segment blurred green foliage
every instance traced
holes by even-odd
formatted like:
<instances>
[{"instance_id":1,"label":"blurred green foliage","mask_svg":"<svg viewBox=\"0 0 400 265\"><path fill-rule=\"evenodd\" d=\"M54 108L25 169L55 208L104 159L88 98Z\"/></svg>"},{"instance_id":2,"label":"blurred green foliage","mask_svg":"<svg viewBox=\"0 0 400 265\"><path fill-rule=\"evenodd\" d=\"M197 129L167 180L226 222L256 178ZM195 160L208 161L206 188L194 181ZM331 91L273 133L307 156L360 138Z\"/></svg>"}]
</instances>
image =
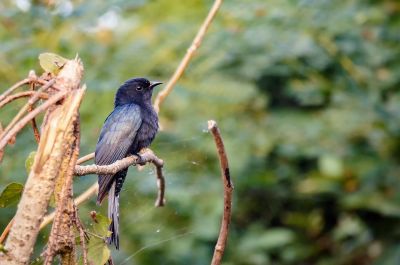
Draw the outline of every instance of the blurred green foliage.
<instances>
[{"instance_id":1,"label":"blurred green foliage","mask_svg":"<svg viewBox=\"0 0 400 265\"><path fill-rule=\"evenodd\" d=\"M160 209L152 207L156 192L153 168L149 167L142 171L131 168L121 199L121 251L112 253L117 264L209 264L218 232L222 208L222 191L215 148L211 136L205 132L206 121L212 118L218 121L226 144L235 184L234 217L224 264L316 264L320 265L373 264L385 265L400 264L400 169L399 165L400 145L400 3L396 0L368 1L288 0L260 0L246 1L233 0L225 2L195 58L161 109L160 118L163 127L151 148L166 161L165 171L167 179L167 206ZM103 121L112 108L114 94L119 84L132 76L146 76L152 79L168 80L213 2L209 0L62 1L47 6L40 1L18 0L0 1L0 81L3 90L26 76L30 68L40 72L37 55L44 52L53 52L72 59L78 52L85 65L85 81L89 88L81 108L82 134L81 154L92 152ZM19 136L15 145L7 148L4 160L0 166L1 186L17 181L23 183L26 178L23 162L36 145L29 126ZM81 217L88 225L90 209L106 213L106 207L98 208L93 199L79 208ZM1 121L5 125L23 102L18 102L2 110ZM80 193L95 180L95 175L76 179L75 192ZM4 228L16 209L1 209L0 226ZM43 249L48 231L44 231L39 238L36 255Z\"/></svg>"}]
</instances>

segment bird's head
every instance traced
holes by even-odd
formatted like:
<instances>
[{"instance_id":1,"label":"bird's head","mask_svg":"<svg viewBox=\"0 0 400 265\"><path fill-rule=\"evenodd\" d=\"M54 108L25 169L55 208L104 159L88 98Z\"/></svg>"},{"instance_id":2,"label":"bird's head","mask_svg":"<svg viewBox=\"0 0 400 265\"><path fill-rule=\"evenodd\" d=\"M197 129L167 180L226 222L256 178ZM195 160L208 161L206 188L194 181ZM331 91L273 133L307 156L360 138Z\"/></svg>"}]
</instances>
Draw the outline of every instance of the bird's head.
<instances>
[{"instance_id":1,"label":"bird's head","mask_svg":"<svg viewBox=\"0 0 400 265\"><path fill-rule=\"evenodd\" d=\"M151 104L151 100L153 88L163 83L159 82L151 82L145 78L134 78L129 80L128 80L122 85L121 85L116 94L115 101L115 106L118 106L126 104L130 104L134 103L139 105L146 104Z\"/></svg>"}]
</instances>

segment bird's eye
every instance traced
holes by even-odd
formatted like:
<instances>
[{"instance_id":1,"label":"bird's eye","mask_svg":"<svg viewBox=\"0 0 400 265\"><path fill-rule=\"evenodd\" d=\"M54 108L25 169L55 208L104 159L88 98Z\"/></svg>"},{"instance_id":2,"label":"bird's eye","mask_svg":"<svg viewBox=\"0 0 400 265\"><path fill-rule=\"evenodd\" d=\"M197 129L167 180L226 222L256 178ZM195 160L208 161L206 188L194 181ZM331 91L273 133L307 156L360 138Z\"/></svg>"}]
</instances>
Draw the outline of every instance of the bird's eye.
<instances>
[{"instance_id":1,"label":"bird's eye","mask_svg":"<svg viewBox=\"0 0 400 265\"><path fill-rule=\"evenodd\" d=\"M137 86L136 89L137 91L141 91L143 88L141 86Z\"/></svg>"}]
</instances>

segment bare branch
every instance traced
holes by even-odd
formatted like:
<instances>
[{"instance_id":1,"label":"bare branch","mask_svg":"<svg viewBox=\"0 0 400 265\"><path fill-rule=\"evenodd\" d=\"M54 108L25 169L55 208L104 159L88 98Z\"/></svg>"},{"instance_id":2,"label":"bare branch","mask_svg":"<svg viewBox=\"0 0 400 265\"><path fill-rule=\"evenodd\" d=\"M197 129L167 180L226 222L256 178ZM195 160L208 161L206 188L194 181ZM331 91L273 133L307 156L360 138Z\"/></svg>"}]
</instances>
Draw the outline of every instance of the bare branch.
<instances>
[{"instance_id":1,"label":"bare branch","mask_svg":"<svg viewBox=\"0 0 400 265\"><path fill-rule=\"evenodd\" d=\"M140 154L140 157L133 155L130 156L117 161L112 164L108 165L98 166L100 165L75 166L75 176L81 176L91 174L104 174L111 175L115 174L119 171L128 167L132 165L142 165L148 163L153 163L156 168L157 184L158 190L158 194L155 205L158 207L165 206L165 179L163 175L162 169L164 162L153 153L150 149L146 149L146 151ZM80 159L82 161L92 155L90 154Z\"/></svg>"},{"instance_id":2,"label":"bare branch","mask_svg":"<svg viewBox=\"0 0 400 265\"><path fill-rule=\"evenodd\" d=\"M12 218L2 233L0 237L0 243L1 245L7 236L10 230L12 225L13 225L14 218Z\"/></svg>"},{"instance_id":3,"label":"bare branch","mask_svg":"<svg viewBox=\"0 0 400 265\"><path fill-rule=\"evenodd\" d=\"M77 165L79 165L94 158L95 153L93 152L91 153L86 155L82 157L77 160Z\"/></svg>"},{"instance_id":4,"label":"bare branch","mask_svg":"<svg viewBox=\"0 0 400 265\"><path fill-rule=\"evenodd\" d=\"M68 92L69 91L62 91L60 92L59 92L53 96L48 100L37 108L28 114L18 122L17 122L13 128L8 131L8 133L4 132L0 140L0 150L2 150L7 144L10 139L14 136L32 119L38 115L38 114L47 109L54 104L60 100L65 97Z\"/></svg>"},{"instance_id":5,"label":"bare branch","mask_svg":"<svg viewBox=\"0 0 400 265\"><path fill-rule=\"evenodd\" d=\"M159 159L149 148L143 153L141 154L141 158L139 162L137 156L131 156L117 161L112 164L104 166L91 165L87 166L79 166L79 164L86 162L94 157L94 153L91 153L82 157L78 159L77 164L75 167L75 175L80 176L91 174L104 174L105 171L108 174L114 174L120 170L129 166L134 165L140 163L140 164L148 162L153 163L156 167L158 194L156 201L155 206L160 207L165 206L165 179L163 175L162 169L163 165L163 160ZM97 182L91 186L83 193L74 200L75 205L79 205L85 201L98 192L98 186ZM40 230L41 229L48 225L54 218L55 214L54 212L46 216L45 216L40 226ZM123 165L124 167L120 167ZM121 168L118 170L116 169Z\"/></svg>"},{"instance_id":6,"label":"bare branch","mask_svg":"<svg viewBox=\"0 0 400 265\"><path fill-rule=\"evenodd\" d=\"M228 236L229 228L231 217L232 200L233 186L230 175L228 161L225 150L222 138L221 137L220 132L215 121L211 120L208 123L208 128L211 132L214 138L218 153L219 157L221 171L221 175L224 189L224 210L221 225L220 231L217 243L215 247L214 253L211 265L219 265L221 262L223 254L225 249Z\"/></svg>"},{"instance_id":7,"label":"bare branch","mask_svg":"<svg viewBox=\"0 0 400 265\"><path fill-rule=\"evenodd\" d=\"M31 123L35 139L38 144L39 144L40 140L40 134L39 130L37 126L36 120L34 117L31 121ZM34 91L35 89L35 83L31 83L30 86L30 90ZM33 111L34 107L34 105L30 105L28 109L29 112ZM30 75L31 76L36 76L33 70L32 72L31 70Z\"/></svg>"},{"instance_id":8,"label":"bare branch","mask_svg":"<svg viewBox=\"0 0 400 265\"><path fill-rule=\"evenodd\" d=\"M126 168L132 165L143 164L150 162L154 164L155 166L159 167L163 167L163 161L156 156L154 154L149 148L144 153L140 154L140 157L135 155L128 156L109 165L103 165L101 166L93 164L94 165L80 166L75 166L75 176L81 176L91 174L96 174L113 175L121 170Z\"/></svg>"},{"instance_id":9,"label":"bare branch","mask_svg":"<svg viewBox=\"0 0 400 265\"><path fill-rule=\"evenodd\" d=\"M26 97L30 97L38 92L34 91L24 91L5 97L0 103L0 108L1 108L7 104L17 99L23 98ZM39 98L42 99L48 99L49 97L50 96L46 93L43 93L43 92L39 94Z\"/></svg>"},{"instance_id":10,"label":"bare branch","mask_svg":"<svg viewBox=\"0 0 400 265\"><path fill-rule=\"evenodd\" d=\"M98 186L97 182L91 186L83 193L74 200L74 205L78 206L83 202L85 201L98 191ZM46 226L53 220L55 216L55 212L52 212L44 217L42 222L40 226L40 230L44 228ZM94 153L90 153L90 154L84 156L79 159L78 159L76 164L78 165L91 159L94 157Z\"/></svg>"},{"instance_id":11,"label":"bare branch","mask_svg":"<svg viewBox=\"0 0 400 265\"><path fill-rule=\"evenodd\" d=\"M165 198L165 180L162 169L163 165L163 163L157 165L153 162L155 164L156 170L157 181L158 193L157 199L155 203L156 208L157 207L160 207L165 206L166 201Z\"/></svg>"},{"instance_id":12,"label":"bare branch","mask_svg":"<svg viewBox=\"0 0 400 265\"><path fill-rule=\"evenodd\" d=\"M97 193L98 189L98 185L97 182L91 186L83 193L74 200L75 205L78 206L92 196ZM51 223L55 216L55 212L52 212L44 217L42 222L40 226L40 230L42 229L50 223Z\"/></svg>"},{"instance_id":13,"label":"bare branch","mask_svg":"<svg viewBox=\"0 0 400 265\"><path fill-rule=\"evenodd\" d=\"M191 45L188 49L185 55L164 89L158 93L154 103L154 107L157 113L159 112L160 106L165 99L170 93L188 65L193 56L194 56L195 52L200 46L205 35L215 16L223 1L221 0L215 0L212 7L209 12L206 18L198 31Z\"/></svg>"},{"instance_id":14,"label":"bare branch","mask_svg":"<svg viewBox=\"0 0 400 265\"><path fill-rule=\"evenodd\" d=\"M74 205L74 222L79 232L80 238L80 243L82 248L83 264L84 265L88 265L88 257L87 259L88 254L88 250L86 245L86 241L88 238L83 225L80 219L79 220L78 210L76 205Z\"/></svg>"},{"instance_id":15,"label":"bare branch","mask_svg":"<svg viewBox=\"0 0 400 265\"><path fill-rule=\"evenodd\" d=\"M39 99L40 93L44 92L46 90L55 83L55 79L51 80L45 85L40 88L29 100L20 110L10 123L4 130L1 136L2 137L4 137L13 127L21 118L22 116L30 107L32 105ZM1 150L3 148L1 147L0 147Z\"/></svg>"},{"instance_id":16,"label":"bare branch","mask_svg":"<svg viewBox=\"0 0 400 265\"><path fill-rule=\"evenodd\" d=\"M20 87L26 84L27 84L33 80L30 78L26 78L22 80L15 84L4 92L4 93L0 95L0 101L1 101L5 98L15 90Z\"/></svg>"}]
</instances>

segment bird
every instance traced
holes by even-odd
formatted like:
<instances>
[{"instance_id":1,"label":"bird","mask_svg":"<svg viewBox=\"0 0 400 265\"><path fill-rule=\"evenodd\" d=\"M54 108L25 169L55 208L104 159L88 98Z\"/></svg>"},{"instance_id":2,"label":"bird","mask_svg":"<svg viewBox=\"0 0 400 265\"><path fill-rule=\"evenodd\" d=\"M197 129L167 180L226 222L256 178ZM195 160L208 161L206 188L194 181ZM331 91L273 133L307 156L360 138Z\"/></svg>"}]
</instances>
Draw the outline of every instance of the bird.
<instances>
[{"instance_id":1,"label":"bird","mask_svg":"<svg viewBox=\"0 0 400 265\"><path fill-rule=\"evenodd\" d=\"M151 100L154 87L163 83L159 82L151 82L145 78L133 78L124 82L117 91L115 97L113 110L106 119L100 133L95 152L95 165L107 165L131 155L139 155L140 150L149 147L158 132L158 116L152 105ZM108 218L112 220L109 229L111 234L107 239L108 244L114 244L116 249L119 249L119 197L128 169L128 167L118 172L114 175L98 175L98 183L99 187L97 199L97 204L100 205L108 193Z\"/></svg>"}]
</instances>

